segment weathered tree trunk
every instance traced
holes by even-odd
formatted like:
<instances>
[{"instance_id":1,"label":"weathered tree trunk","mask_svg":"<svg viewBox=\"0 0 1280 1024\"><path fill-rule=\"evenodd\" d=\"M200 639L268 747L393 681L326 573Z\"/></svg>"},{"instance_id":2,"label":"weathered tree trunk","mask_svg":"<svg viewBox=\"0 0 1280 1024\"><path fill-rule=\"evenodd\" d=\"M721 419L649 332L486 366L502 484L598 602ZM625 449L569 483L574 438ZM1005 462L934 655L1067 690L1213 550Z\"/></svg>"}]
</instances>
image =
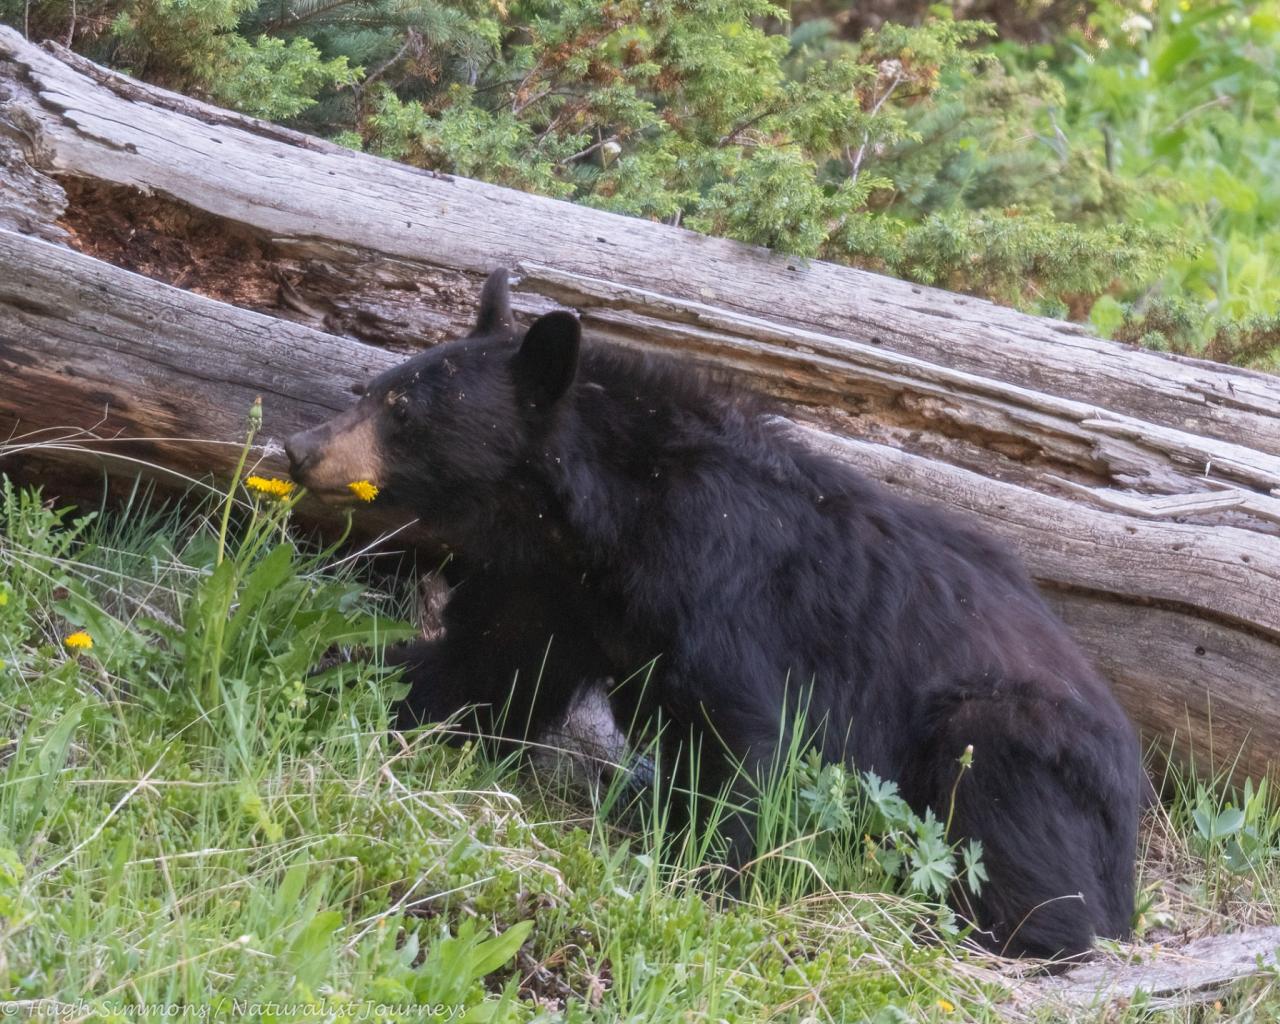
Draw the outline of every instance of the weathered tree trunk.
<instances>
[{"instance_id":1,"label":"weathered tree trunk","mask_svg":"<svg viewBox=\"0 0 1280 1024\"><path fill-rule=\"evenodd\" d=\"M399 359L401 351L457 333L469 319L482 273L503 264L521 274L517 311L527 316L561 302L579 309L590 333L617 344L680 353L776 396L811 441L906 493L962 509L1017 545L1049 598L1107 672L1143 730L1203 766L1260 775L1280 760L1280 378L1143 352L1095 339L1077 325L1031 317L976 300L823 263L804 263L751 247L378 160L131 81L56 48L41 50L0 28L0 428L14 436L0 454L0 471L25 459L102 459L123 470L145 462L180 475L227 471L253 395L265 396L268 463L274 440L348 402L352 385Z\"/></svg>"}]
</instances>

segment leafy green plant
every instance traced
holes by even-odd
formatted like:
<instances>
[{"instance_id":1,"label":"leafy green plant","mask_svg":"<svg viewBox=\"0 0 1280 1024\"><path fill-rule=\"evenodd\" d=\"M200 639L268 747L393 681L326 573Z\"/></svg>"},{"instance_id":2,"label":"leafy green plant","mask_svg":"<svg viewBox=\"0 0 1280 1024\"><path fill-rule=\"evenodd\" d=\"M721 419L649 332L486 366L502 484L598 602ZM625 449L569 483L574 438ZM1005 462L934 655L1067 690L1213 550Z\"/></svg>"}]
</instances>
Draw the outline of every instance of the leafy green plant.
<instances>
[{"instance_id":1,"label":"leafy green plant","mask_svg":"<svg viewBox=\"0 0 1280 1024\"><path fill-rule=\"evenodd\" d=\"M342 693L351 687L374 687L383 673L378 659L325 659L326 652L355 649L377 652L387 643L414 634L406 623L368 608L362 582L325 572L342 540L320 551L304 552L287 532L289 516L300 495L284 482L242 476L257 426L251 421L238 470L220 505L215 533L201 516L190 517L194 527L153 520L157 530L144 541L149 555L104 573L84 571L74 555L100 553L112 562L117 546L91 535L94 515L71 518L68 510L47 508L36 492L19 491L6 482L0 490L0 632L4 660L18 675L53 671L72 681L90 677L177 723L199 722L211 742L234 737L233 748L246 765L261 744L271 750L321 732L327 717L340 712ZM50 618L43 636L30 634L31 622ZM132 574L160 576L151 583ZM56 657L65 641L67 661Z\"/></svg>"},{"instance_id":2,"label":"leafy green plant","mask_svg":"<svg viewBox=\"0 0 1280 1024\"><path fill-rule=\"evenodd\" d=\"M473 1005L480 1002L484 995L482 980L505 966L513 959L532 931L533 922L528 920L514 924L499 935L490 936L480 929L474 920L465 920L453 935L447 927L429 943L418 966L412 966L420 952L416 933L408 939L400 955L406 966L406 991L422 1003L442 1003L450 1005ZM482 1013L470 1012L466 1020L486 1021L510 1018L515 986L508 984L500 1001L489 1002Z\"/></svg>"},{"instance_id":3,"label":"leafy green plant","mask_svg":"<svg viewBox=\"0 0 1280 1024\"><path fill-rule=\"evenodd\" d=\"M196 715L207 720L214 713L224 716L245 752L257 727L266 724L270 735L304 723L328 704L323 694L355 677L369 677L370 667L343 663L313 673L312 669L331 648L361 647L376 649L386 642L413 634L410 628L384 616L358 611L360 584L316 578L346 537L314 555L302 555L286 531L290 513L303 493L286 482L243 475L247 456L262 421L260 403L250 413L245 442L222 508L214 545L189 544L186 562L200 580L189 598L180 604L180 625L145 616L132 624L135 630L164 640L170 654L182 663L184 683L194 691ZM228 526L241 485L250 506L235 545L227 547ZM97 618L90 610L82 619Z\"/></svg>"},{"instance_id":4,"label":"leafy green plant","mask_svg":"<svg viewBox=\"0 0 1280 1024\"><path fill-rule=\"evenodd\" d=\"M205 94L214 101L264 118L281 119L295 116L315 103L317 94L324 88L349 86L360 76L360 69L350 65L345 54L326 59L311 40L299 36L287 40L266 35L246 36L236 31L242 20L258 9L258 0L196 0L182 3L105 3L84 13L109 21L109 28L97 37L83 40L91 45L106 43L114 61L141 76L178 89Z\"/></svg>"},{"instance_id":5,"label":"leafy green plant","mask_svg":"<svg viewBox=\"0 0 1280 1024\"><path fill-rule=\"evenodd\" d=\"M1112 1L1098 4L1085 29L1063 51L1060 72L1067 86L1062 130L1076 152L1103 154L1110 174L1129 184L1129 217L1150 229L1178 231L1188 244L1171 254L1167 270L1150 278L1118 280L1117 302L1095 306L1094 323L1109 331L1124 321L1138 325L1127 332L1156 347L1185 350L1267 367L1275 357L1275 337L1256 330L1258 318L1274 318L1280 305L1280 243L1271 229L1280 208L1280 125L1273 114L1280 95L1280 6L1271 0L1209 0L1192 4L1184 0L1161 0L1135 12L1134 5ZM1166 332L1161 308L1173 304L1196 307L1195 321Z\"/></svg>"},{"instance_id":6,"label":"leafy green plant","mask_svg":"<svg viewBox=\"0 0 1280 1024\"><path fill-rule=\"evenodd\" d=\"M981 863L981 843L971 840L960 844L949 840L950 815L944 822L930 811L918 816L900 796L896 784L879 778L873 772L852 773L840 764L823 765L811 754L803 764L800 795L807 823L830 847L840 836L861 838L864 861L903 891L934 900L944 900L957 882L976 895L987 878ZM958 766L957 783L971 762L963 760Z\"/></svg>"},{"instance_id":7,"label":"leafy green plant","mask_svg":"<svg viewBox=\"0 0 1280 1024\"><path fill-rule=\"evenodd\" d=\"M1218 862L1229 872L1239 875L1256 872L1266 860L1280 854L1280 809L1276 808L1270 794L1268 781L1264 779L1255 785L1252 780L1246 780L1239 804L1233 799L1223 800L1203 787L1197 787L1195 802L1190 814L1196 847L1201 856Z\"/></svg>"},{"instance_id":8,"label":"leafy green plant","mask_svg":"<svg viewBox=\"0 0 1280 1024\"><path fill-rule=\"evenodd\" d=\"M941 932L954 933L956 929L951 913L940 905L957 892L979 893L986 878L980 841L957 841L951 837L951 807L944 819L929 811L919 816L900 795L896 784L869 772L857 772L839 763L824 763L817 751L804 751L793 738L778 768L760 790L757 802L757 847L761 852L751 866L749 875L754 898L768 900L782 898L797 899L816 889L841 892L890 891L921 902ZM956 785L971 766L972 753L967 751L957 764Z\"/></svg>"},{"instance_id":9,"label":"leafy green plant","mask_svg":"<svg viewBox=\"0 0 1280 1024\"><path fill-rule=\"evenodd\" d=\"M0 677L16 678L28 666L47 661L61 638L45 615L71 580L58 568L96 517L92 513L73 517L71 507L56 508L41 497L40 491L15 488L7 478L0 474L0 664Z\"/></svg>"}]
</instances>

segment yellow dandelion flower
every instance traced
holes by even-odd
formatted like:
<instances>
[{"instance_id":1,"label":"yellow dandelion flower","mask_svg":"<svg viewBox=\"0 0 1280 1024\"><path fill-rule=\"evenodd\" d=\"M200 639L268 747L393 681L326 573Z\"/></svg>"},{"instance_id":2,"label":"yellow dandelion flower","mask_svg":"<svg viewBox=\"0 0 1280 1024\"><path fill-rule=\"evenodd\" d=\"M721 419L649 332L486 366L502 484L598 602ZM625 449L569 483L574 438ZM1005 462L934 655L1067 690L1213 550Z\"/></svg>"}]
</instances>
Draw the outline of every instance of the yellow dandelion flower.
<instances>
[{"instance_id":1,"label":"yellow dandelion flower","mask_svg":"<svg viewBox=\"0 0 1280 1024\"><path fill-rule=\"evenodd\" d=\"M366 502L372 502L377 496L380 490L375 485L366 480L352 482L347 485L349 490L360 500Z\"/></svg>"},{"instance_id":2,"label":"yellow dandelion flower","mask_svg":"<svg viewBox=\"0 0 1280 1024\"><path fill-rule=\"evenodd\" d=\"M952 1002L944 998L939 998L935 1004L945 1013L951 1013L955 1011L956 1007Z\"/></svg>"},{"instance_id":3,"label":"yellow dandelion flower","mask_svg":"<svg viewBox=\"0 0 1280 1024\"><path fill-rule=\"evenodd\" d=\"M296 487L293 483L282 479L274 478L267 478L256 476L250 476L245 479L245 486L252 491L272 498L281 499L288 497Z\"/></svg>"},{"instance_id":4,"label":"yellow dandelion flower","mask_svg":"<svg viewBox=\"0 0 1280 1024\"><path fill-rule=\"evenodd\" d=\"M87 631L81 630L71 634L64 639L64 645L69 649L74 651L79 650L87 651L92 649L94 645L93 639Z\"/></svg>"}]
</instances>

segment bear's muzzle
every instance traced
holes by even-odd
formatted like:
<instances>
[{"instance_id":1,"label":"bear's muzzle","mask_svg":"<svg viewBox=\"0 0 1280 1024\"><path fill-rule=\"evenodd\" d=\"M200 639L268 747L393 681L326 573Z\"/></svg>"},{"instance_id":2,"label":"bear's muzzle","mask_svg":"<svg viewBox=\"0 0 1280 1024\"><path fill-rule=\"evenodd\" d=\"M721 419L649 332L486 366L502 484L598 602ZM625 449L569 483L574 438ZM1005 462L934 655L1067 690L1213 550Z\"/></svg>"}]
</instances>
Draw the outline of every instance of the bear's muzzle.
<instances>
[{"instance_id":1,"label":"bear's muzzle","mask_svg":"<svg viewBox=\"0 0 1280 1024\"><path fill-rule=\"evenodd\" d=\"M283 444L290 463L290 474L295 481L327 503L346 504L357 500L349 485L359 482L366 482L377 487L384 486L383 460L373 417L358 404L333 419L312 428L293 434Z\"/></svg>"}]
</instances>

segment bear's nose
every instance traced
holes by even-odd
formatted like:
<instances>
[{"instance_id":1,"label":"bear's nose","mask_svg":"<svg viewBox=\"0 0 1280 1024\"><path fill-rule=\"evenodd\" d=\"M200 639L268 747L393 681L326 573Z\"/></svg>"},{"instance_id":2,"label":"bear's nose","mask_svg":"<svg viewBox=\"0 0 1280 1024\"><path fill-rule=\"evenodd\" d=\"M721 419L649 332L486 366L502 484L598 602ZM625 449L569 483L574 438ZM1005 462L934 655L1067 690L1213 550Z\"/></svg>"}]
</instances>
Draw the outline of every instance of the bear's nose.
<instances>
[{"instance_id":1,"label":"bear's nose","mask_svg":"<svg viewBox=\"0 0 1280 1024\"><path fill-rule=\"evenodd\" d=\"M309 462L312 461L316 450L307 437L307 432L301 432L288 437L284 443L284 448L290 464L290 473L297 481Z\"/></svg>"}]
</instances>

